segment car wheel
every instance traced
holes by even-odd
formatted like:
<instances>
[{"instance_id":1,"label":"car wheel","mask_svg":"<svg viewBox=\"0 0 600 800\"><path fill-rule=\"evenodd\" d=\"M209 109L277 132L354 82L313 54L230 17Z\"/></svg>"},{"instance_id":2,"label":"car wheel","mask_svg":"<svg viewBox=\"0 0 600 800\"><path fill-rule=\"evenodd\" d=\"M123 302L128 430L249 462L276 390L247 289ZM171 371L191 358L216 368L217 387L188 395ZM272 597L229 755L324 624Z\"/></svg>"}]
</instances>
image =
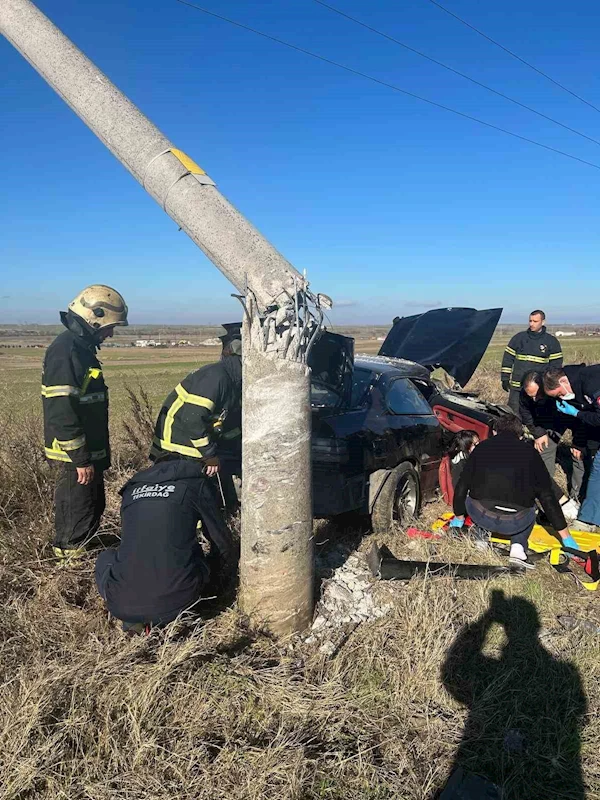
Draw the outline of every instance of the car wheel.
<instances>
[{"instance_id":1,"label":"car wheel","mask_svg":"<svg viewBox=\"0 0 600 800\"><path fill-rule=\"evenodd\" d=\"M373 532L381 534L389 532L394 525L405 527L417 516L420 505L420 488L419 475L412 465L404 462L393 470L385 483L374 504L371 515L371 519Z\"/></svg>"}]
</instances>

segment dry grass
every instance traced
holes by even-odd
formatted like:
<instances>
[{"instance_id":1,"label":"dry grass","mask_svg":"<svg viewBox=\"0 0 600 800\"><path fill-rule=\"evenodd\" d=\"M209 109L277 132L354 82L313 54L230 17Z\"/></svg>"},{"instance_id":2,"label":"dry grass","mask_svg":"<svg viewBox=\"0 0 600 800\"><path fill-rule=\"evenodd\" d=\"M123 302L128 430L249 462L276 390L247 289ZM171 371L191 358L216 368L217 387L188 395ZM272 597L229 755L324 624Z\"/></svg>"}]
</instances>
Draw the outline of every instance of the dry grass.
<instances>
[{"instance_id":1,"label":"dry grass","mask_svg":"<svg viewBox=\"0 0 600 800\"><path fill-rule=\"evenodd\" d=\"M51 473L40 456L39 421L33 417L14 426L2 421L4 434L0 448L0 742L0 796L1 800L229 799L431 800L446 781L467 721L466 699L474 705L469 724L470 740L461 747L462 761L506 779L506 800L583 798L577 783L578 733L588 800L600 799L599 738L595 722L600 704L600 645L593 636L562 632L555 620L560 612L600 621L595 594L583 592L545 565L523 578L504 578L491 582L462 582L446 578L377 587L394 609L386 618L357 628L334 658L328 658L297 640L280 644L234 609L207 607L204 620L193 626L184 622L148 636L129 640L107 616L94 587L92 556L75 568L58 570L51 559ZM150 413L143 403L130 418L129 449L117 442L117 466L108 484L107 529L118 526L118 488L138 461ZM385 540L393 551L408 557L499 562L497 556L484 556L464 541L411 542L398 530ZM480 649L451 650L464 626L479 619L490 606L491 590L500 588L516 601L495 617ZM502 744L507 727L524 732L528 748L525 754L511 754ZM336 536L352 544L358 537L333 533L333 526L320 526L319 552L336 546ZM536 607L544 628L540 639L528 628L527 609ZM420 524L425 526L442 510L439 504L425 507ZM506 632L516 620L524 636L507 644ZM588 699L585 715L577 680ZM368 535L358 544L361 552L371 545ZM489 380L484 371L479 377L482 387Z\"/></svg>"}]
</instances>

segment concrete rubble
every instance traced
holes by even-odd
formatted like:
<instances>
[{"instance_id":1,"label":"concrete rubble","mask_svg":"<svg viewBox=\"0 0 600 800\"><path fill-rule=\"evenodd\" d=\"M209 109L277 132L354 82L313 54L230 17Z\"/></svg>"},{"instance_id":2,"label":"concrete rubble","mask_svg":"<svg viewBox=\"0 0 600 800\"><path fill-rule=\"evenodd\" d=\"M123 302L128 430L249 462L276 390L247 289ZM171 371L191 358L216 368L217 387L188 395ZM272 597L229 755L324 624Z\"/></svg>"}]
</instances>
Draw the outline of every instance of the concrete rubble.
<instances>
[{"instance_id":1,"label":"concrete rubble","mask_svg":"<svg viewBox=\"0 0 600 800\"><path fill-rule=\"evenodd\" d=\"M348 634L363 622L378 619L386 615L392 606L379 600L375 591L377 584L374 582L365 560L360 556L353 554L347 557L337 551L333 551L324 559L318 559L318 572L331 575L323 582L321 597L316 609L313 623L305 643L311 645L319 645L319 651L328 656L333 656L344 642ZM341 566L333 567L342 560Z\"/></svg>"}]
</instances>

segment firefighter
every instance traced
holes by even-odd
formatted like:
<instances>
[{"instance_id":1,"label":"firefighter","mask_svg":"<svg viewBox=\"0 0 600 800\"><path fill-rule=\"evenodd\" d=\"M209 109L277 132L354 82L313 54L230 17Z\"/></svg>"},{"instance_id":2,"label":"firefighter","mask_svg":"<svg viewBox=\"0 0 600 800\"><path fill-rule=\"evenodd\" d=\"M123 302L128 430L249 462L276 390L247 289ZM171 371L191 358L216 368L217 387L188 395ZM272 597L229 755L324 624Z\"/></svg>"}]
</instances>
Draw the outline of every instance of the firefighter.
<instances>
[{"instance_id":1,"label":"firefighter","mask_svg":"<svg viewBox=\"0 0 600 800\"><path fill-rule=\"evenodd\" d=\"M186 376L166 399L158 415L150 456L153 461L167 454L194 462L200 471L211 477L217 477L225 494L225 503L229 509L232 501L231 494L227 490L231 474L239 474L241 465L241 394L242 390L241 335L241 323L223 325L227 333L221 337L223 348L220 361L200 368Z\"/></svg>"},{"instance_id":2,"label":"firefighter","mask_svg":"<svg viewBox=\"0 0 600 800\"><path fill-rule=\"evenodd\" d=\"M510 394L508 404L515 414L519 415L519 401L523 378L526 373L532 370L543 370L549 367L558 368L562 367L563 361L563 356L560 344L554 336L548 333L544 324L545 313L538 309L531 312L529 319L529 329L513 336L505 350L501 370L501 376L502 388Z\"/></svg>"},{"instance_id":3,"label":"firefighter","mask_svg":"<svg viewBox=\"0 0 600 800\"><path fill-rule=\"evenodd\" d=\"M544 375L544 389L547 395L556 399L557 410L577 421L578 425L574 432L573 445L580 457L584 451L591 463L585 498L573 527L579 530L596 532L600 524L600 458L598 454L600 446L600 365L589 365L569 365L561 369L550 369Z\"/></svg>"},{"instance_id":4,"label":"firefighter","mask_svg":"<svg viewBox=\"0 0 600 800\"><path fill-rule=\"evenodd\" d=\"M152 466L135 474L121 490L121 542L118 548L102 551L97 558L95 572L98 589L111 614L123 622L123 629L135 632L146 626L163 625L173 620L183 611L191 609L209 588L214 589L216 576L231 563L233 543L206 478L192 461L167 454L158 459ZM207 540L217 550L213 558L205 556L197 537L198 522Z\"/></svg>"},{"instance_id":5,"label":"firefighter","mask_svg":"<svg viewBox=\"0 0 600 800\"><path fill-rule=\"evenodd\" d=\"M122 296L112 288L102 285L92 285L83 290L70 304L67 311L59 315L66 330L49 345L44 359L42 385L45 450L46 457L56 468L54 554L62 560L80 556L98 529L105 506L104 473L110 465L110 453L108 423L108 396L101 365L96 354L102 342L113 335L116 326L126 326L128 309Z\"/></svg>"}]
</instances>

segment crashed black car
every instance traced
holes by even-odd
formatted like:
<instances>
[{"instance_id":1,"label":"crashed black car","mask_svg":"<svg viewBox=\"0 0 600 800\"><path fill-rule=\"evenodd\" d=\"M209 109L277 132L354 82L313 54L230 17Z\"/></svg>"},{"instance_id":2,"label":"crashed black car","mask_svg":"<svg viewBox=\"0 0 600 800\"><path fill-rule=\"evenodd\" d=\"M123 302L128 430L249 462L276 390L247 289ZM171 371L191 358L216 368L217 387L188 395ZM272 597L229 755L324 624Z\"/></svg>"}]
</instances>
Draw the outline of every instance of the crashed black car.
<instances>
[{"instance_id":1,"label":"crashed black car","mask_svg":"<svg viewBox=\"0 0 600 800\"><path fill-rule=\"evenodd\" d=\"M464 429L475 429L483 440L489 436L494 419L511 410L484 401L460 388L467 384L481 360L497 325L502 309L480 311L467 308L436 309L421 315L396 319L377 356L353 356L354 339L326 332L311 355L312 383L311 403L312 408L313 509L315 517L333 517L351 512L369 515L375 532L386 532L395 521L404 524L418 513L421 502L437 493L440 463L452 432ZM447 388L431 375L439 367L451 378L454 388Z\"/></svg>"}]
</instances>

